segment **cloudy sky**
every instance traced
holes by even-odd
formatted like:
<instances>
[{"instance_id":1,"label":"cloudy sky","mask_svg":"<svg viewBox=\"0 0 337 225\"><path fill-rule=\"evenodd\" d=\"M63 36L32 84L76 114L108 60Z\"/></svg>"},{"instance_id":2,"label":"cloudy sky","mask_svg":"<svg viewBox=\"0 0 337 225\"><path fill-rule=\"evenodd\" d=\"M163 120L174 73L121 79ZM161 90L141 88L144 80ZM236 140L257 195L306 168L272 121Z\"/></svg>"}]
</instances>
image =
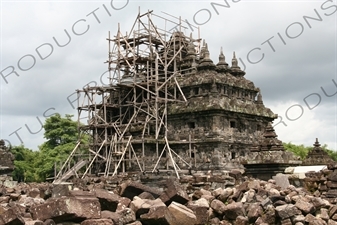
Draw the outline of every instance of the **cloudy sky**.
<instances>
[{"instance_id":1,"label":"cloudy sky","mask_svg":"<svg viewBox=\"0 0 337 225\"><path fill-rule=\"evenodd\" d=\"M78 0L66 1L24 1L1 1L0 60L0 106L0 138L5 139L13 145L18 145L22 142L27 147L34 149L44 141L40 123L44 122L45 118L54 113L77 115L75 102L71 104L76 98L73 94L76 89L80 89L88 83L101 85L101 80L107 84L106 74L107 66L105 62L108 55L107 41L108 31L115 35L119 22L123 33L129 32L140 7L141 14L153 9L155 14L171 19L180 16L194 26L200 26L200 36L207 41L213 61L217 64L220 47L223 47L227 62L231 62L233 50L240 59L239 65L246 71L246 78L252 81L262 92L264 104L280 116L274 123L277 134L282 141L311 146L317 136L322 144L327 144L330 149L337 150L337 93L336 57L337 23L337 1L243 1L205 1L188 0L150 1L135 0L89 1ZM188 36L191 32L196 37L197 31L188 27L184 30Z\"/></svg>"}]
</instances>

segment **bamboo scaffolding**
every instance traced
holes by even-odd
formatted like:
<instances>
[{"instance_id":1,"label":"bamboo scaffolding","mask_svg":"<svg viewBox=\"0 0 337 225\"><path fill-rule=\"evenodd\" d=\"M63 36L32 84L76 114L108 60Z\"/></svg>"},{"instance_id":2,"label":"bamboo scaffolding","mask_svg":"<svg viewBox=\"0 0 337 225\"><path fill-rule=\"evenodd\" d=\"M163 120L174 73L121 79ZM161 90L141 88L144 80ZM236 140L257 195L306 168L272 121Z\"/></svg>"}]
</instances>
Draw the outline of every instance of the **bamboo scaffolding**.
<instances>
[{"instance_id":1,"label":"bamboo scaffolding","mask_svg":"<svg viewBox=\"0 0 337 225\"><path fill-rule=\"evenodd\" d=\"M132 162L138 165L141 172L145 172L148 158L155 156L157 161L154 167L149 170L154 172L158 165L165 151L169 154L165 157L171 161L177 177L179 178L179 167L175 161L173 155L191 168L192 158L189 163L169 147L168 128L168 104L176 102L186 102L187 100L177 80L177 76L187 72L178 66L189 42L196 42L195 46L200 47L200 38L195 39L187 36L183 36L188 42L182 41L182 30L191 25L181 19L168 14L170 19L155 14L151 11L141 14L139 11L131 30L124 35L119 24L116 35L112 36L108 32L108 57L107 61L109 74L108 78L111 85L100 87L86 87L81 90L77 90L78 100L78 122L80 131L90 135L90 163L82 177L84 177L93 167L93 163L105 162L104 176L108 177L112 168L113 170L112 176L116 175L118 171L125 171L132 167ZM179 32L170 32L166 24L173 24ZM154 18L165 24L164 28L157 27ZM80 123L81 118L87 120L86 126ZM189 154L191 159L192 151L191 146L189 144ZM182 100L177 98L178 94L182 96ZM136 156L138 151L142 156ZM169 41L167 35L171 35Z\"/></svg>"}]
</instances>

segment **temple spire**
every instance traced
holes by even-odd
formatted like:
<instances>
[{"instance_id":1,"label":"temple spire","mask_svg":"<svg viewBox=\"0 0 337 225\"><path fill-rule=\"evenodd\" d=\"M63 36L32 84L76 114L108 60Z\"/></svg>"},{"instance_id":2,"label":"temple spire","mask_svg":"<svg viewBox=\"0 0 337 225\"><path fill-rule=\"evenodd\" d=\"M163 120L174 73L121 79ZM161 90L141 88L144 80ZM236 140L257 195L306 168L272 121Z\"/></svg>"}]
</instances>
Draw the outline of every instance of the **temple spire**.
<instances>
[{"instance_id":1,"label":"temple spire","mask_svg":"<svg viewBox=\"0 0 337 225\"><path fill-rule=\"evenodd\" d=\"M261 91L258 87L258 94L256 103L260 105L263 105L262 94L261 95Z\"/></svg>"},{"instance_id":2,"label":"temple spire","mask_svg":"<svg viewBox=\"0 0 337 225\"><path fill-rule=\"evenodd\" d=\"M223 49L221 46L219 58L219 62L221 62L224 63L222 62L227 63L225 61L225 57L223 53Z\"/></svg>"},{"instance_id":3,"label":"temple spire","mask_svg":"<svg viewBox=\"0 0 337 225\"><path fill-rule=\"evenodd\" d=\"M228 63L226 63L224 54L223 53L223 49L221 46L219 57L219 61L217 65L216 66L216 70L220 73L226 73L228 70Z\"/></svg>"},{"instance_id":4,"label":"temple spire","mask_svg":"<svg viewBox=\"0 0 337 225\"><path fill-rule=\"evenodd\" d=\"M318 138L316 138L316 140L314 144L312 145L316 148L320 148L321 145L320 144L318 141Z\"/></svg>"},{"instance_id":5,"label":"temple spire","mask_svg":"<svg viewBox=\"0 0 337 225\"><path fill-rule=\"evenodd\" d=\"M204 57L205 50L206 48L206 44L205 39L203 39L203 43L200 51L200 55L199 59L202 60Z\"/></svg>"},{"instance_id":6,"label":"temple spire","mask_svg":"<svg viewBox=\"0 0 337 225\"><path fill-rule=\"evenodd\" d=\"M241 70L241 69L238 65L238 61L236 57L235 50L233 53L232 65L231 70L231 75L232 73L235 77L236 76L240 77L245 75L245 72Z\"/></svg>"},{"instance_id":7,"label":"temple spire","mask_svg":"<svg viewBox=\"0 0 337 225\"><path fill-rule=\"evenodd\" d=\"M195 47L193 43L192 32L190 35L190 40L188 44L187 51L187 56L194 55L195 55Z\"/></svg>"},{"instance_id":8,"label":"temple spire","mask_svg":"<svg viewBox=\"0 0 337 225\"><path fill-rule=\"evenodd\" d=\"M216 66L215 66L213 62L210 58L210 54L209 52L207 43L203 42L204 46L203 45L202 52L200 54L204 55L203 56L199 63L198 68L198 70L214 70Z\"/></svg>"},{"instance_id":9,"label":"temple spire","mask_svg":"<svg viewBox=\"0 0 337 225\"><path fill-rule=\"evenodd\" d=\"M235 67L233 68L238 67L238 62L236 58L235 51L233 53L232 66L232 68Z\"/></svg>"},{"instance_id":10,"label":"temple spire","mask_svg":"<svg viewBox=\"0 0 337 225\"><path fill-rule=\"evenodd\" d=\"M210 54L208 49L208 45L207 42L205 46L204 59L210 60L208 59L210 59Z\"/></svg>"}]
</instances>

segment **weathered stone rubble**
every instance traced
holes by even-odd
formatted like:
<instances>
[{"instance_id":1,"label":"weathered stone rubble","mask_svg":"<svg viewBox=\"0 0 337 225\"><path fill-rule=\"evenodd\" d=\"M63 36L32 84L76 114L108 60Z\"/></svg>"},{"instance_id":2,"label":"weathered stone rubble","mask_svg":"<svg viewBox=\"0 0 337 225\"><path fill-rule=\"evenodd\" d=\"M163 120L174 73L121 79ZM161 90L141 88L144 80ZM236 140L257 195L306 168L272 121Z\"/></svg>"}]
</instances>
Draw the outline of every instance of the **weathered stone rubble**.
<instances>
[{"instance_id":1,"label":"weathered stone rubble","mask_svg":"<svg viewBox=\"0 0 337 225\"><path fill-rule=\"evenodd\" d=\"M305 173L305 177L302 182L304 187L316 196L319 197L323 198L329 201L330 203L335 204L337 203L337 164L330 164L327 169L322 170L318 172L313 172L313 171ZM290 176L288 180L292 181L292 179L296 179L296 177L294 178Z\"/></svg>"},{"instance_id":2,"label":"weathered stone rubble","mask_svg":"<svg viewBox=\"0 0 337 225\"><path fill-rule=\"evenodd\" d=\"M244 225L253 224L261 225L270 224L292 225L311 224L333 225L337 224L337 205L330 199L326 199L327 193L318 194L319 189L312 193L303 188L297 188L291 185L285 189L276 185L275 180L264 181L253 179L247 179L240 184L231 187L211 189L199 188L189 194L181 184L173 179L168 179L162 187L154 188L135 181L129 181L122 184L113 190L107 190L108 186L101 181L93 185L88 185L84 188L72 187L72 184L20 184L13 188L0 187L0 225L18 224L41 225L116 225L143 225L161 224L165 225L224 224ZM330 171L327 182L334 177L335 171Z\"/></svg>"}]
</instances>

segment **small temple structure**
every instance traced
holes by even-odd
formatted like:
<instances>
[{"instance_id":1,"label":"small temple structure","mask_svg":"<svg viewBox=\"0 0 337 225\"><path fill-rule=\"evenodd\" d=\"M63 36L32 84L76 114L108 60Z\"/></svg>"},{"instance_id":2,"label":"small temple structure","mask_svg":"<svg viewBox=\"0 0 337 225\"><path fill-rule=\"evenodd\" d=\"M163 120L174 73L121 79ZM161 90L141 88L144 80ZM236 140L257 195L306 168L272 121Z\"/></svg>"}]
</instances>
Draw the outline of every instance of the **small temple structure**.
<instances>
[{"instance_id":1,"label":"small temple structure","mask_svg":"<svg viewBox=\"0 0 337 225\"><path fill-rule=\"evenodd\" d=\"M274 129L270 123L269 123L264 132L263 137L259 142L253 144L247 157L243 158L241 162L246 169L246 175L265 180L271 179L274 176L279 173L283 173L286 168L289 167L298 166L302 164L302 162L299 157L288 151L285 151L281 141L278 139Z\"/></svg>"},{"instance_id":2,"label":"small temple structure","mask_svg":"<svg viewBox=\"0 0 337 225\"><path fill-rule=\"evenodd\" d=\"M302 165L304 166L319 165L327 165L334 164L335 162L328 154L327 152L323 150L323 149L318 141L318 138L316 138L316 140L314 144L312 145L314 146L312 150L309 151L307 156L303 161Z\"/></svg>"},{"instance_id":3,"label":"small temple structure","mask_svg":"<svg viewBox=\"0 0 337 225\"><path fill-rule=\"evenodd\" d=\"M6 146L5 143L5 141L1 139L0 142L0 176L10 176L14 169L14 157L13 155Z\"/></svg>"}]
</instances>

